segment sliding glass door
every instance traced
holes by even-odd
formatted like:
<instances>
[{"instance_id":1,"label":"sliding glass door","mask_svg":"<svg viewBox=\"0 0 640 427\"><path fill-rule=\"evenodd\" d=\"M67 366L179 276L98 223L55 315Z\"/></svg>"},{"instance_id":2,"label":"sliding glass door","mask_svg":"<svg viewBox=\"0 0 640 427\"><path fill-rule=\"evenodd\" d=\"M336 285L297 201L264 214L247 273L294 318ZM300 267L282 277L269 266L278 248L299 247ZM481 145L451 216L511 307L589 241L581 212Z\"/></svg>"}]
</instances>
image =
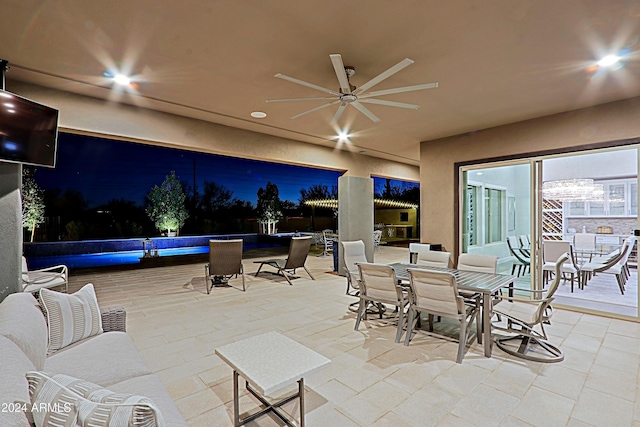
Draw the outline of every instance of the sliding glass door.
<instances>
[{"instance_id":1,"label":"sliding glass door","mask_svg":"<svg viewBox=\"0 0 640 427\"><path fill-rule=\"evenodd\" d=\"M569 268L563 277L556 295L555 305L591 313L603 313L616 317L640 319L638 312L637 236L640 226L638 222L638 175L639 151L637 147L613 149L534 158L518 161L473 165L460 168L460 222L459 242L460 252L493 255L498 257L497 273L517 275L517 286L541 290L546 287L543 263L555 261L544 259L545 242L558 241L573 253L572 264L575 270L573 277ZM611 257L624 250L625 241L632 241L630 249L613 268L592 275L580 273ZM580 282L579 277L588 277L586 284ZM546 246L559 246L555 243Z\"/></svg>"},{"instance_id":2,"label":"sliding glass door","mask_svg":"<svg viewBox=\"0 0 640 427\"><path fill-rule=\"evenodd\" d=\"M460 218L462 227L460 247L462 253L472 253L498 256L498 272L517 275L520 281L528 287L531 282L531 257L535 250L535 236L532 232L533 207L532 202L532 163L528 161L503 164L479 165L461 169L461 181L463 186Z\"/></svg>"}]
</instances>

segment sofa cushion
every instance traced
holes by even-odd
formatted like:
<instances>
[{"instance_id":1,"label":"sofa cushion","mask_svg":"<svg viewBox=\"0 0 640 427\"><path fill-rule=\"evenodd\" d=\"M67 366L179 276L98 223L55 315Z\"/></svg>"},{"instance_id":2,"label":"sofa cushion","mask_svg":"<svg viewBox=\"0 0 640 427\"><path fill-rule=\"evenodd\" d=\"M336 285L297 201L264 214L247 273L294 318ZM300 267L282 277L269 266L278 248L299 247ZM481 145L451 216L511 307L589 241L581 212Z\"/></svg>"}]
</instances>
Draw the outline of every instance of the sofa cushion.
<instances>
[{"instance_id":1,"label":"sofa cushion","mask_svg":"<svg viewBox=\"0 0 640 427\"><path fill-rule=\"evenodd\" d=\"M71 295L45 289L40 290L40 302L46 317L49 332L48 353L51 354L77 341L102 333L101 317L94 289L92 284L87 284L78 291Z\"/></svg>"},{"instance_id":2,"label":"sofa cushion","mask_svg":"<svg viewBox=\"0 0 640 427\"><path fill-rule=\"evenodd\" d=\"M0 304L0 334L6 337L15 343L26 355L31 361L35 365L36 369L43 369L45 362L47 350L47 327L46 322L37 300L31 293L15 293L7 296Z\"/></svg>"},{"instance_id":3,"label":"sofa cushion","mask_svg":"<svg viewBox=\"0 0 640 427\"><path fill-rule=\"evenodd\" d=\"M28 419L22 411L30 401L28 387L28 383L25 377L26 372L36 369L33 363L16 343L6 337L0 335L0 405L7 405L0 408L0 426L23 427L29 427Z\"/></svg>"},{"instance_id":4,"label":"sofa cushion","mask_svg":"<svg viewBox=\"0 0 640 427\"><path fill-rule=\"evenodd\" d=\"M37 409L41 404L58 410L45 413L34 411L33 416L37 426L48 426L47 422L57 421L63 426L74 426L76 415L72 412L77 409L77 422L84 427L113 427L130 426L159 427L163 426L162 416L151 400L144 396L120 393L116 393L86 381L61 374L50 376L44 373L33 371L26 374L30 387L30 392L33 404Z\"/></svg>"},{"instance_id":5,"label":"sofa cushion","mask_svg":"<svg viewBox=\"0 0 640 427\"><path fill-rule=\"evenodd\" d=\"M55 353L47 358L44 370L52 374L60 373L83 379L90 382L106 387L129 378L151 373L128 335L123 332L107 332L78 342Z\"/></svg>"},{"instance_id":6,"label":"sofa cushion","mask_svg":"<svg viewBox=\"0 0 640 427\"><path fill-rule=\"evenodd\" d=\"M187 424L165 387L157 375L150 374L129 379L109 386L110 390L123 393L132 393L147 396L152 400L160 411L164 420L165 427L186 427Z\"/></svg>"}]
</instances>

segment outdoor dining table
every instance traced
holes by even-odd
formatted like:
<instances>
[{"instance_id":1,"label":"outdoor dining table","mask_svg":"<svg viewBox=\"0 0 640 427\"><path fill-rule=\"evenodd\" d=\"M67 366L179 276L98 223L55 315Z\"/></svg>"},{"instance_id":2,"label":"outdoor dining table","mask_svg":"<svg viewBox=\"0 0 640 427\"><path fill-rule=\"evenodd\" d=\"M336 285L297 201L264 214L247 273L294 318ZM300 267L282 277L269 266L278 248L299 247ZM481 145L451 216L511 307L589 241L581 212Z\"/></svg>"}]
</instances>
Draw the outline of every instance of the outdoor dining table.
<instances>
[{"instance_id":1,"label":"outdoor dining table","mask_svg":"<svg viewBox=\"0 0 640 427\"><path fill-rule=\"evenodd\" d=\"M394 269L397 279L402 282L409 282L409 275L407 269L422 269L446 272L452 273L455 276L458 290L473 292L482 294L481 314L482 321L484 353L485 357L491 357L492 350L491 329L491 320L493 312L492 307L492 296L499 292L501 288L509 287L509 297L513 297L513 284L517 278L513 275L495 274L445 268L429 267L414 264L398 263L388 264Z\"/></svg>"}]
</instances>

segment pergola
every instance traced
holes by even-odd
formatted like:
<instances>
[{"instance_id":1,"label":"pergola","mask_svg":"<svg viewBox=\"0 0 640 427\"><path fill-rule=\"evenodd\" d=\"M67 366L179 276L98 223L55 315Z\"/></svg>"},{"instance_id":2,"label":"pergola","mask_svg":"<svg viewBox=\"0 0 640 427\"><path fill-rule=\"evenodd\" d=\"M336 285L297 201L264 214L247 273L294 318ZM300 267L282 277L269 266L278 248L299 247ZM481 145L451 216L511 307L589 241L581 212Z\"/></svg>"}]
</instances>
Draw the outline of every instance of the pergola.
<instances>
[{"instance_id":1,"label":"pergola","mask_svg":"<svg viewBox=\"0 0 640 427\"><path fill-rule=\"evenodd\" d=\"M418 204L402 201L387 199L382 199L374 198L374 208L381 208L412 209L416 209L420 206ZM313 200L305 201L304 204L313 208L320 207L318 208L323 208L338 209L338 199L323 199L321 200Z\"/></svg>"}]
</instances>

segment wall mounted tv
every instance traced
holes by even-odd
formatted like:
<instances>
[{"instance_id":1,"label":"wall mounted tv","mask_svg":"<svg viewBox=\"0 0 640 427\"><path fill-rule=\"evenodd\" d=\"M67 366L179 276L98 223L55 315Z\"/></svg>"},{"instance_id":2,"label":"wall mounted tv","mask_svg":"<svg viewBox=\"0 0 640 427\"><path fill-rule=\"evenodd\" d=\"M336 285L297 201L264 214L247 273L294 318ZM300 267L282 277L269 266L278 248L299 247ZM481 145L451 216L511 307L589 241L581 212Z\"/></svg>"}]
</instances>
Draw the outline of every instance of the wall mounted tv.
<instances>
[{"instance_id":1,"label":"wall mounted tv","mask_svg":"<svg viewBox=\"0 0 640 427\"><path fill-rule=\"evenodd\" d=\"M26 164L39 166L54 167L56 160L57 142L58 110L45 106L3 90L0 90L0 161Z\"/></svg>"}]
</instances>

